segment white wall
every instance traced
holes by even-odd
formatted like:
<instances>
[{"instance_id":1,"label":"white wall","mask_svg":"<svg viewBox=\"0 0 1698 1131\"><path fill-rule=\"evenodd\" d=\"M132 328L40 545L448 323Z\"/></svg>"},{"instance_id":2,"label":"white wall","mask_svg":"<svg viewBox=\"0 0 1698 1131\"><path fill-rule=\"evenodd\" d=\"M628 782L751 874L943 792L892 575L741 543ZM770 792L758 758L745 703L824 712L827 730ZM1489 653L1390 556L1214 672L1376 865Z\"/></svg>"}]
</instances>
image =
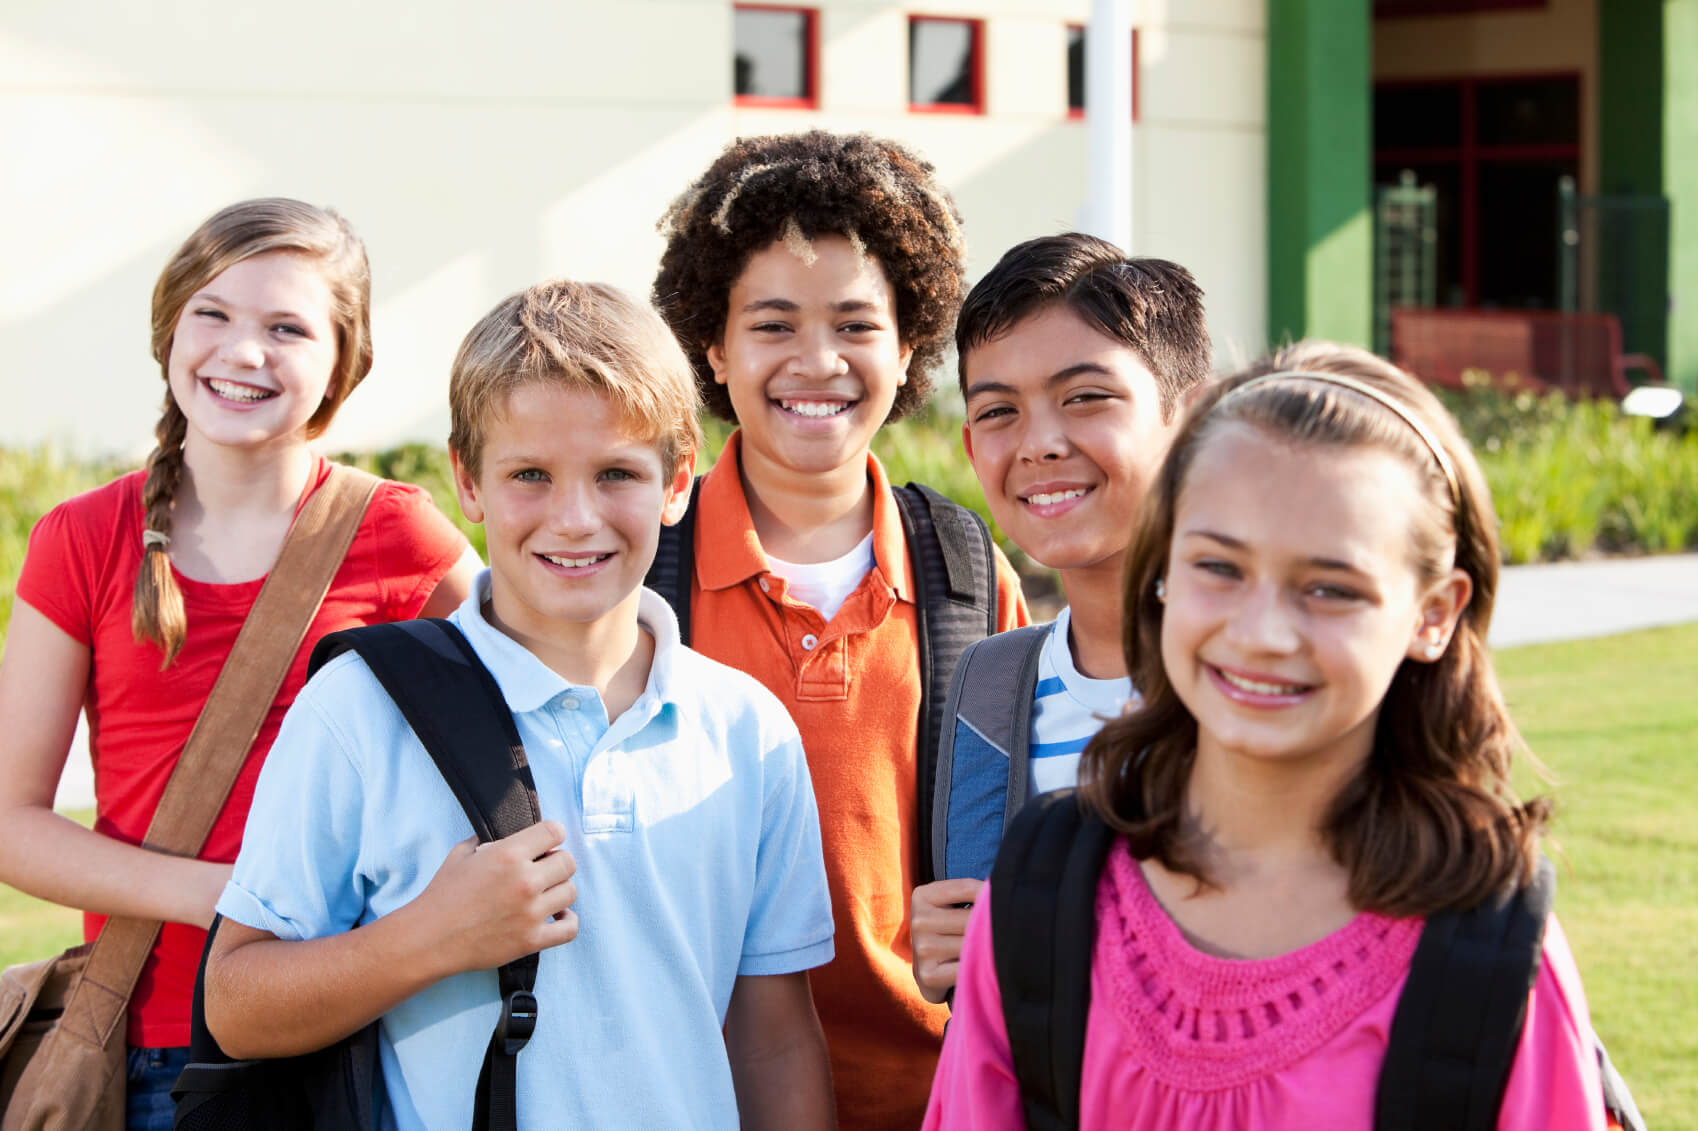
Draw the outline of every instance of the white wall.
<instances>
[{"instance_id":1,"label":"white wall","mask_svg":"<svg viewBox=\"0 0 1698 1131\"><path fill-rule=\"evenodd\" d=\"M734 108L730 94L731 4L722 0L661 0L376 4L300 0L284 9L230 6L206 0L59 0L56 4L6 5L0 16L0 348L0 446L53 443L78 452L144 453L162 389L147 349L149 293L164 258L201 219L227 202L254 195L287 194L339 208L366 238L374 268L375 369L324 439L329 448L363 448L446 435L446 368L462 333L501 296L550 273L599 278L645 293L660 249L653 225L671 198L735 134L822 127L879 131L914 144L938 166L964 211L975 278L1018 239L1076 226L1083 197L1085 126L1065 119L1065 22L1086 20L1089 0L927 0L918 11L986 19L988 113L982 117L910 114L906 102L906 6L868 0L821 3L821 105L817 113ZM1140 0L1143 119L1136 133L1135 251L1184 261L1202 280L1221 352L1261 348L1265 311L1264 0Z\"/></svg>"}]
</instances>

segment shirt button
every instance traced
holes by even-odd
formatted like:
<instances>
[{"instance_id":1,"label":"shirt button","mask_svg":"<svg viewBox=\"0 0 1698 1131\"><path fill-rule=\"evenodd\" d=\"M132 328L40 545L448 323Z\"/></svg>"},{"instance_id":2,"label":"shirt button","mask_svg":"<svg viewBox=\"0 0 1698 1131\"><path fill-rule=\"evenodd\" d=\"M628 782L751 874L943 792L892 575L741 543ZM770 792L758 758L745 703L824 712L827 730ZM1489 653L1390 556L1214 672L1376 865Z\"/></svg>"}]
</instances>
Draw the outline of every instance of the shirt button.
<instances>
[{"instance_id":1,"label":"shirt button","mask_svg":"<svg viewBox=\"0 0 1698 1131\"><path fill-rule=\"evenodd\" d=\"M813 634L807 634L802 637L800 642L802 647L805 651L812 651L816 646L818 642L817 636Z\"/></svg>"},{"instance_id":2,"label":"shirt button","mask_svg":"<svg viewBox=\"0 0 1698 1131\"><path fill-rule=\"evenodd\" d=\"M770 592L770 584L768 579L763 577L759 579L758 586L762 589L763 593Z\"/></svg>"},{"instance_id":3,"label":"shirt button","mask_svg":"<svg viewBox=\"0 0 1698 1131\"><path fill-rule=\"evenodd\" d=\"M569 695L563 699L562 704L566 710L577 710L580 706L580 700L575 696Z\"/></svg>"}]
</instances>

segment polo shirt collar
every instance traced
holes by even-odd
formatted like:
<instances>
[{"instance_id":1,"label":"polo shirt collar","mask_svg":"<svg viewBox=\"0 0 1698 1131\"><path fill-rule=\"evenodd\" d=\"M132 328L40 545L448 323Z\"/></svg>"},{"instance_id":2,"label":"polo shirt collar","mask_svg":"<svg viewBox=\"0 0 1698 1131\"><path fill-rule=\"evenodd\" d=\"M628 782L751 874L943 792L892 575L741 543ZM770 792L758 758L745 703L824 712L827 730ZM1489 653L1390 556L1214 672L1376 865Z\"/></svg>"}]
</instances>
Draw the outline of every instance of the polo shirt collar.
<instances>
[{"instance_id":1,"label":"polo shirt collar","mask_svg":"<svg viewBox=\"0 0 1698 1131\"><path fill-rule=\"evenodd\" d=\"M478 576L467 598L451 617L493 676L510 710L521 713L537 710L575 686L550 668L527 649L487 621L481 609L490 596L491 572L486 567ZM638 621L653 637L655 647L645 690L630 710L646 715L675 700L679 684L675 669L681 643L676 617L661 596L645 588L639 598Z\"/></svg>"},{"instance_id":2,"label":"polo shirt collar","mask_svg":"<svg viewBox=\"0 0 1698 1131\"><path fill-rule=\"evenodd\" d=\"M695 552L697 580L704 590L725 590L769 572L769 563L754 528L740 474L740 430L732 432L715 464L703 479L697 500ZM874 505L872 546L875 564L901 601L914 602L914 582L900 515L886 473L877 457L869 451L867 460Z\"/></svg>"}]
</instances>

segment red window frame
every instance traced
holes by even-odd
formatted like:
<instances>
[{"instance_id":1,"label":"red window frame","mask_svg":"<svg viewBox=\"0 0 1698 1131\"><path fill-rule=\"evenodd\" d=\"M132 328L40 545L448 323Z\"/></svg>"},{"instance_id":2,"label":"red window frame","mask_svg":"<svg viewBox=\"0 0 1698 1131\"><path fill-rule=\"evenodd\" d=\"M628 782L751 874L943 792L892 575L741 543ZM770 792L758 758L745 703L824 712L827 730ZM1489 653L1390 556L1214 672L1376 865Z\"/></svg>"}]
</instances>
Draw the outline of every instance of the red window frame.
<instances>
[{"instance_id":1,"label":"red window frame","mask_svg":"<svg viewBox=\"0 0 1698 1131\"><path fill-rule=\"evenodd\" d=\"M803 33L805 41L803 51L805 96L798 98L733 93L734 105L751 108L816 110L819 105L819 21L817 8L790 5L759 3L733 3L734 11L754 11L795 13L803 16Z\"/></svg>"},{"instance_id":2,"label":"red window frame","mask_svg":"<svg viewBox=\"0 0 1698 1131\"><path fill-rule=\"evenodd\" d=\"M1139 57L1139 29L1135 26L1131 30L1131 116L1134 123L1140 122L1140 89L1141 69ZM1068 105L1067 116L1069 120L1082 121L1086 118L1085 108ZM1087 30L1084 24L1068 23L1068 29Z\"/></svg>"},{"instance_id":3,"label":"red window frame","mask_svg":"<svg viewBox=\"0 0 1698 1131\"><path fill-rule=\"evenodd\" d=\"M1456 86L1460 91L1461 140L1456 146L1402 148L1374 145L1372 157L1374 165L1455 163L1459 170L1459 273L1466 307L1473 310L1479 302L1480 266L1479 168L1483 161L1548 160L1573 160L1577 166L1583 165L1580 138L1573 143L1488 144L1477 141L1478 122L1477 99L1480 86L1550 79L1574 81L1582 108L1587 94L1582 73L1578 71L1562 70L1376 80L1374 90L1428 86Z\"/></svg>"},{"instance_id":4,"label":"red window frame","mask_svg":"<svg viewBox=\"0 0 1698 1131\"><path fill-rule=\"evenodd\" d=\"M908 110L918 113L982 115L986 112L984 75L985 65L985 36L983 19L969 17L910 14L908 18L911 44L914 25L922 23L946 23L967 25L970 32L970 46L969 78L971 93L971 103L922 103L913 101L913 60L911 52L908 61Z\"/></svg>"}]
</instances>

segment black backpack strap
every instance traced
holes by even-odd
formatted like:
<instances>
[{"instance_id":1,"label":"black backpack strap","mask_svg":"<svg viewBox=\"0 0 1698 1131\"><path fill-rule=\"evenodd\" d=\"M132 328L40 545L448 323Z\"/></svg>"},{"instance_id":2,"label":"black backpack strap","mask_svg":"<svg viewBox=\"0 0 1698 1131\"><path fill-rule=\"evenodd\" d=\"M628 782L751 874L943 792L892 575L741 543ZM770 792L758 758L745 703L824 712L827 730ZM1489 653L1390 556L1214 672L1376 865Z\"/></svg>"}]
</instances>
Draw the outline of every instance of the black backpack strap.
<instances>
[{"instance_id":1,"label":"black backpack strap","mask_svg":"<svg viewBox=\"0 0 1698 1131\"><path fill-rule=\"evenodd\" d=\"M643 584L658 593L672 607L678 622L681 643L687 646L690 641L690 611L692 582L694 573L694 534L696 510L702 480L700 476L693 481L689 503L683 515L675 525L661 525L655 556Z\"/></svg>"},{"instance_id":2,"label":"black backpack strap","mask_svg":"<svg viewBox=\"0 0 1698 1131\"><path fill-rule=\"evenodd\" d=\"M997 582L994 551L988 529L978 515L927 487L913 483L893 489L916 579L917 633L921 697L916 742L918 884L933 881L932 854L936 764L944 724L947 695L960 654L970 643L995 633L997 625Z\"/></svg>"},{"instance_id":3,"label":"black backpack strap","mask_svg":"<svg viewBox=\"0 0 1698 1131\"><path fill-rule=\"evenodd\" d=\"M343 651L356 650L394 701L461 804L481 843L504 838L541 820L533 779L512 715L494 679L458 628L444 620L415 620L368 626L329 634L314 648L308 670L314 671ZM534 1031L538 1007L534 992L539 956L533 953L497 968L503 1010L490 1040L478 1081L473 1126L480 1131L517 1131L516 1058Z\"/></svg>"},{"instance_id":4,"label":"black backpack strap","mask_svg":"<svg viewBox=\"0 0 1698 1131\"><path fill-rule=\"evenodd\" d=\"M1376 1097L1375 1131L1410 1131L1440 1127L1462 1131L1492 1131L1497 1125L1499 1109L1518 1046L1530 992L1539 968L1544 930L1554 894L1554 871L1548 859L1541 858L1532 882L1465 912L1442 912L1429 917L1416 948L1392 1024Z\"/></svg>"},{"instance_id":5,"label":"black backpack strap","mask_svg":"<svg viewBox=\"0 0 1698 1131\"><path fill-rule=\"evenodd\" d=\"M1040 658L1052 624L1028 626L992 635L967 647L959 660L944 707L944 719L936 765L931 846L934 877L985 876L996 842L987 844L984 869L949 866L949 846L971 845L965 854L978 860L980 836L993 816L984 810L1000 801L1000 812L994 815L997 841L1029 796L1031 716ZM957 746L958 728L964 723L996 751L996 757L972 757L990 753L978 745Z\"/></svg>"},{"instance_id":6,"label":"black backpack strap","mask_svg":"<svg viewBox=\"0 0 1698 1131\"><path fill-rule=\"evenodd\" d=\"M1019 1084L1027 1126L1034 1131L1075 1128L1079 1126L1079 1100L1087 1017L1090 1003L1090 969L1096 934L1096 897L1101 869L1117 837L1111 828L1081 807L1074 788L1045 793L1026 806L1009 826L991 874L991 911L996 973L1015 1076Z\"/></svg>"}]
</instances>

